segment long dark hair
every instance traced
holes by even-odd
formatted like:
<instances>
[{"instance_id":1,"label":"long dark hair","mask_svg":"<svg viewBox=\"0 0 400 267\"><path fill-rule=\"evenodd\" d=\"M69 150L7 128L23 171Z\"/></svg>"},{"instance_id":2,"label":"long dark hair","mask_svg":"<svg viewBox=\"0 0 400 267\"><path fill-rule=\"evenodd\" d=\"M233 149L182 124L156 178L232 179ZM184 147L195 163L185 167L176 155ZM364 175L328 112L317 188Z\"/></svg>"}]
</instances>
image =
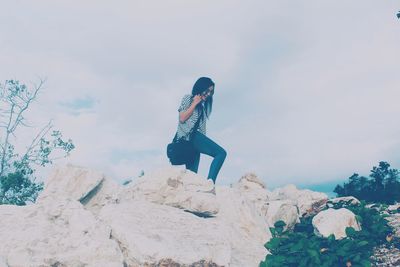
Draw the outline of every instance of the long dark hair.
<instances>
[{"instance_id":1,"label":"long dark hair","mask_svg":"<svg viewBox=\"0 0 400 267\"><path fill-rule=\"evenodd\" d=\"M192 90L192 98L196 95L201 94L207 90L212 85L215 89L215 84L210 78L206 77L200 77L195 83ZM205 110L200 111L202 112L206 111L205 112L206 117L209 118L210 115L212 110L212 108L213 98L212 93L206 100L204 104ZM200 110L203 106L199 105L198 104L196 108Z\"/></svg>"}]
</instances>

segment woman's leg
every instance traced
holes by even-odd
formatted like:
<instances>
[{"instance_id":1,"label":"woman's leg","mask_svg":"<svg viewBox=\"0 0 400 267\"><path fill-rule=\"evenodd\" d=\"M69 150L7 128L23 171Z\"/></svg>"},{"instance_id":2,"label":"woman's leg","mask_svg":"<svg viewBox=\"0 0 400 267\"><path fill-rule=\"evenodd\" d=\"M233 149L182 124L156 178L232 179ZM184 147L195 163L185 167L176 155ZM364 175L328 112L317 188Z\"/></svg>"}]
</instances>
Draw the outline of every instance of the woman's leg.
<instances>
[{"instance_id":1,"label":"woman's leg","mask_svg":"<svg viewBox=\"0 0 400 267\"><path fill-rule=\"evenodd\" d=\"M225 150L209 138L201 133L197 131L194 135L192 141L195 148L197 150L201 153L206 154L214 158L211 164L208 176L208 179L211 179L215 183L218 174L227 154Z\"/></svg>"},{"instance_id":2,"label":"woman's leg","mask_svg":"<svg viewBox=\"0 0 400 267\"><path fill-rule=\"evenodd\" d=\"M200 152L198 152L194 157L194 159L192 163L186 164L186 169L190 170L196 173L198 172L199 163L200 159Z\"/></svg>"}]
</instances>

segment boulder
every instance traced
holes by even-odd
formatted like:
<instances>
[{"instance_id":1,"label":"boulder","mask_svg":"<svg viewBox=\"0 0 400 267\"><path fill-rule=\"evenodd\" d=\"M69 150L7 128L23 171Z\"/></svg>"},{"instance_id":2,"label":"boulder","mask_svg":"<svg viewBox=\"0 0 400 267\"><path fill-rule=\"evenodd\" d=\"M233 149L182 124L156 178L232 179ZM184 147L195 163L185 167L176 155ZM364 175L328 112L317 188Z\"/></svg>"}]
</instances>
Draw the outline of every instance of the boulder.
<instances>
[{"instance_id":1,"label":"boulder","mask_svg":"<svg viewBox=\"0 0 400 267\"><path fill-rule=\"evenodd\" d=\"M89 195L91 191L95 189L105 178L105 176L99 172L82 167L69 164L64 167L60 167L54 168L52 172L46 181L44 190L40 194L38 198L40 201L40 199L49 195L58 196L62 198L70 198L79 201L83 199Z\"/></svg>"},{"instance_id":2,"label":"boulder","mask_svg":"<svg viewBox=\"0 0 400 267\"><path fill-rule=\"evenodd\" d=\"M270 253L263 245L271 239L270 229L277 220L283 220L289 228L299 221L299 217L312 207L327 200L327 195L306 190L300 190L291 185L270 192L262 181L254 174L246 174L233 186L215 186L216 194L212 194L213 182L182 168L172 167L148 173L125 186L121 186L102 174L83 167L69 165L53 171L36 203L26 207L0 206L0 217L2 221L0 228L0 267L7 266L73 266L178 266L182 267L197 266L228 266L232 267L257 266Z\"/></svg>"},{"instance_id":3,"label":"boulder","mask_svg":"<svg viewBox=\"0 0 400 267\"><path fill-rule=\"evenodd\" d=\"M218 223L215 218L204 219L178 209L164 205L160 205L146 201L140 200L132 200L117 204L110 204L105 206L98 215L112 230L111 238L117 241L123 252L126 262L130 266L158 266L162 262L170 262L170 265L161 265L164 266L208 266L206 265L194 265L202 261L217 264L213 266L230 266L230 260L233 255L229 241L230 238L226 226Z\"/></svg>"},{"instance_id":4,"label":"boulder","mask_svg":"<svg viewBox=\"0 0 400 267\"><path fill-rule=\"evenodd\" d=\"M119 203L119 197L120 193L123 189L123 187L112 180L106 177L103 181L84 198L79 201L84 205L85 209L90 210L93 214L97 215L101 208L108 204L114 204Z\"/></svg>"},{"instance_id":5,"label":"boulder","mask_svg":"<svg viewBox=\"0 0 400 267\"><path fill-rule=\"evenodd\" d=\"M253 173L247 173L241 177L235 187L239 189L243 192L247 191L251 191L252 192L262 190L263 194L266 193L267 188L265 184L262 180L258 178L258 176Z\"/></svg>"},{"instance_id":6,"label":"boulder","mask_svg":"<svg viewBox=\"0 0 400 267\"><path fill-rule=\"evenodd\" d=\"M283 229L292 229L296 223L300 222L298 209L293 200L288 199L286 200L276 200L267 202L267 212L265 217L270 227L274 227L275 223L280 220L284 221L286 225Z\"/></svg>"},{"instance_id":7,"label":"boulder","mask_svg":"<svg viewBox=\"0 0 400 267\"><path fill-rule=\"evenodd\" d=\"M265 185L255 174L249 173L241 177L239 181L233 187L250 201L254 204L256 210L260 216L265 217L268 209L267 203L269 198L270 191L267 190Z\"/></svg>"},{"instance_id":8,"label":"boulder","mask_svg":"<svg viewBox=\"0 0 400 267\"><path fill-rule=\"evenodd\" d=\"M357 221L354 213L349 210L345 208L335 209L329 208L329 209L322 211L315 216L312 220L312 225L314 226L314 230L315 234L320 236L327 237L333 233L336 239L341 239L347 236L345 231L347 227L353 227L356 231L360 231L361 227Z\"/></svg>"},{"instance_id":9,"label":"boulder","mask_svg":"<svg viewBox=\"0 0 400 267\"><path fill-rule=\"evenodd\" d=\"M34 205L20 207L4 205L0 206L0 216L1 220L0 231L0 255L4 256L10 266L14 267L37 266L111 266L120 267L124 266L123 256L117 242L110 239L111 229L94 218L92 214L84 209L81 203L72 199L63 199L47 196L38 203Z\"/></svg>"},{"instance_id":10,"label":"boulder","mask_svg":"<svg viewBox=\"0 0 400 267\"><path fill-rule=\"evenodd\" d=\"M230 243L232 248L232 256L230 266L258 266L260 261L264 260L269 251L265 249L264 245L272 236L269 230L269 226L264 217L259 214L255 207L255 204L250 200L237 188L232 188L225 186L218 187L216 196L220 209L216 217L216 220L227 229Z\"/></svg>"},{"instance_id":11,"label":"boulder","mask_svg":"<svg viewBox=\"0 0 400 267\"><path fill-rule=\"evenodd\" d=\"M325 193L317 192L312 191L307 189L299 190L294 184L290 184L280 188L278 188L273 191L270 196L270 200L281 200L290 199L295 201L296 205L299 209L300 217L310 212L314 209L314 205L316 204L319 206L321 202L325 202L328 198L328 197Z\"/></svg>"},{"instance_id":12,"label":"boulder","mask_svg":"<svg viewBox=\"0 0 400 267\"><path fill-rule=\"evenodd\" d=\"M218 206L215 195L209 192L214 186L213 182L204 178L197 174L187 170L175 167L160 170L146 174L124 188L121 192L119 198L121 202L133 200L143 200L170 206L177 208L186 210L197 213L202 213L212 215L218 213Z\"/></svg>"}]
</instances>

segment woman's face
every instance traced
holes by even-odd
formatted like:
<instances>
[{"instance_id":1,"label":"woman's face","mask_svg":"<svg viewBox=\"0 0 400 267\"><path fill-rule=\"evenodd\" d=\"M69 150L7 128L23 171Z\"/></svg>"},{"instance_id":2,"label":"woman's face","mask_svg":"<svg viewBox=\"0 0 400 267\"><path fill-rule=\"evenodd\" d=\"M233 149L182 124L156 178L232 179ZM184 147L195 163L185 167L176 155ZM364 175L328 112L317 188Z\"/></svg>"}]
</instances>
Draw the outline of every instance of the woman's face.
<instances>
[{"instance_id":1,"label":"woman's face","mask_svg":"<svg viewBox=\"0 0 400 267\"><path fill-rule=\"evenodd\" d=\"M202 96L203 100L207 100L206 99L214 94L214 87L213 85L211 86L206 90L203 92Z\"/></svg>"}]
</instances>

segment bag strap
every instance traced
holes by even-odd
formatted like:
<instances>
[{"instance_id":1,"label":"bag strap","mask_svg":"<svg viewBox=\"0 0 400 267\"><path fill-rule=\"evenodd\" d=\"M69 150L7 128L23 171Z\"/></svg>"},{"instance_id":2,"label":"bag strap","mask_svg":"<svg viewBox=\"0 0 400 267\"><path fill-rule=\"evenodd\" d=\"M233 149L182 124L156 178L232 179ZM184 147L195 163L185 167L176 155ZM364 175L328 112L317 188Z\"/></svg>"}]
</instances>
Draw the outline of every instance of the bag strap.
<instances>
[{"instance_id":1,"label":"bag strap","mask_svg":"<svg viewBox=\"0 0 400 267\"><path fill-rule=\"evenodd\" d=\"M189 140L191 140L194 134L197 130L199 126L200 121L203 117L204 111L205 110L201 109L201 113L196 122L193 128L192 128L190 133L189 134Z\"/></svg>"},{"instance_id":2,"label":"bag strap","mask_svg":"<svg viewBox=\"0 0 400 267\"><path fill-rule=\"evenodd\" d=\"M190 130L189 135L189 140L191 140L194 134L197 130L199 126L200 121L204 116L204 110L202 109L201 113L197 120L196 119L196 123L195 123L193 128ZM176 133L173 139L173 142L176 142L177 140L177 133Z\"/></svg>"}]
</instances>

